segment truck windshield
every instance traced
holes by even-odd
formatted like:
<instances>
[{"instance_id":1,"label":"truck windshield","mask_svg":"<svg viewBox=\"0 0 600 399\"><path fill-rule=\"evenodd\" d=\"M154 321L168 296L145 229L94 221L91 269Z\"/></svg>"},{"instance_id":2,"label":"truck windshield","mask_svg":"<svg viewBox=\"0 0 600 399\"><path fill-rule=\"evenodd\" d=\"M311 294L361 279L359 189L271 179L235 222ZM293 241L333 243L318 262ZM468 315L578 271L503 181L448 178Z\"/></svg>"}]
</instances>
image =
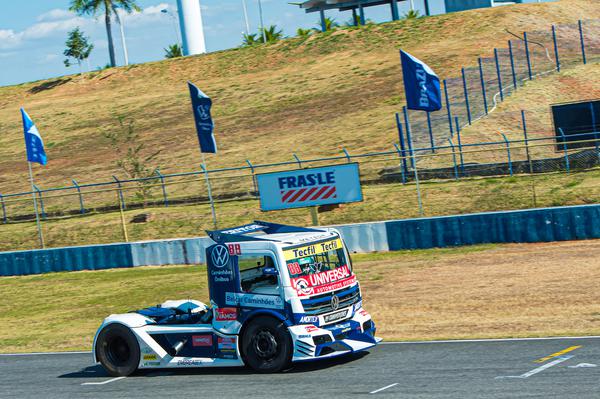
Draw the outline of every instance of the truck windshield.
<instances>
[{"instance_id":1,"label":"truck windshield","mask_svg":"<svg viewBox=\"0 0 600 399\"><path fill-rule=\"evenodd\" d=\"M288 249L284 249L284 255L292 284L300 295L309 295L329 291L353 283L349 280L352 275L351 266L348 262L345 255L341 239L337 239L316 243Z\"/></svg>"}]
</instances>

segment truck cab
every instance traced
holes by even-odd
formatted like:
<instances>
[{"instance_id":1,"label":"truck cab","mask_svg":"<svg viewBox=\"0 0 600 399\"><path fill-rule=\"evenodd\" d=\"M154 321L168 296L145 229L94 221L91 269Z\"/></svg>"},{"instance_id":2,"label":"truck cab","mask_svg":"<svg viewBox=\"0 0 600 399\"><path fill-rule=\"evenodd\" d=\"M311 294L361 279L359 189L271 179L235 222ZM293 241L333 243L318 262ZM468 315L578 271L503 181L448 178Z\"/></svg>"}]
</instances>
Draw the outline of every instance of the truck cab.
<instances>
[{"instance_id":1,"label":"truck cab","mask_svg":"<svg viewBox=\"0 0 600 399\"><path fill-rule=\"evenodd\" d=\"M124 315L114 315L107 318L97 333L94 346L94 356L114 375L125 375L139 368L229 366L246 365L259 372L275 372L290 366L294 362L317 360L365 350L376 345L381 340L375 337L375 326L369 314L363 307L360 286L353 271L349 254L338 231L332 228L305 228L257 221L250 224L229 229L207 232L214 243L206 248L206 253L210 306L197 301L168 301L160 305ZM130 367L119 371L109 360L118 358L119 347L112 348L106 337L106 329L112 324L123 336L121 342L133 356ZM140 351L136 358L136 344Z\"/></svg>"}]
</instances>

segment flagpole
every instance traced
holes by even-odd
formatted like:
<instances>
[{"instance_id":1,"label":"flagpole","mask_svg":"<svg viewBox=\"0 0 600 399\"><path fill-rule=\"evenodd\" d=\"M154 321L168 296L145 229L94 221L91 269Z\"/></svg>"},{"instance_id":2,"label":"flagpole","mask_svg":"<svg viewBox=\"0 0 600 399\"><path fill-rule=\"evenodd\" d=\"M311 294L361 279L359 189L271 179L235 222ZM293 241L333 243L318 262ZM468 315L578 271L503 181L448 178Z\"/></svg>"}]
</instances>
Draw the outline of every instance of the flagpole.
<instances>
[{"instance_id":1,"label":"flagpole","mask_svg":"<svg viewBox=\"0 0 600 399\"><path fill-rule=\"evenodd\" d=\"M213 223L215 230L218 229L216 212L214 203L210 181L208 173L207 165L206 164L204 152L203 153L201 150L203 167L205 175L205 179L206 181L209 200L211 205L211 209L212 213Z\"/></svg>"},{"instance_id":2,"label":"flagpole","mask_svg":"<svg viewBox=\"0 0 600 399\"><path fill-rule=\"evenodd\" d=\"M39 239L41 248L43 249L45 248L43 235L38 211L37 201L35 193L35 188L32 170L31 164L32 163L28 161L28 167L30 180L31 184L33 201L36 218L36 222L37 226L38 234Z\"/></svg>"}]
</instances>

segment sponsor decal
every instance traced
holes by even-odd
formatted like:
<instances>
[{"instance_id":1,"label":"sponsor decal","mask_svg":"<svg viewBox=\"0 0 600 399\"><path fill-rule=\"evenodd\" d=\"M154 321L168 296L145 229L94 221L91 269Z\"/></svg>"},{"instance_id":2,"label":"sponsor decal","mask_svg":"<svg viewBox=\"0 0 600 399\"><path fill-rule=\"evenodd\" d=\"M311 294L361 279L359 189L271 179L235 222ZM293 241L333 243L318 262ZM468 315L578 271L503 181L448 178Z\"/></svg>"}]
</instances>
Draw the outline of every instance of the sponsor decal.
<instances>
[{"instance_id":1,"label":"sponsor decal","mask_svg":"<svg viewBox=\"0 0 600 399\"><path fill-rule=\"evenodd\" d=\"M217 268L222 268L228 265L230 258L229 249L224 245L216 245L212 250L211 254L211 258L213 265Z\"/></svg>"},{"instance_id":2,"label":"sponsor decal","mask_svg":"<svg viewBox=\"0 0 600 399\"><path fill-rule=\"evenodd\" d=\"M300 339L309 338L313 337L310 335L306 335L307 334L303 335L298 335L299 340Z\"/></svg>"},{"instance_id":3,"label":"sponsor decal","mask_svg":"<svg viewBox=\"0 0 600 399\"><path fill-rule=\"evenodd\" d=\"M299 324L316 323L318 323L318 316L312 316L304 315L306 316L302 316L299 320Z\"/></svg>"},{"instance_id":4,"label":"sponsor decal","mask_svg":"<svg viewBox=\"0 0 600 399\"><path fill-rule=\"evenodd\" d=\"M369 313L365 310L361 310L359 313L359 315L367 317L368 315L369 317Z\"/></svg>"},{"instance_id":5,"label":"sponsor decal","mask_svg":"<svg viewBox=\"0 0 600 399\"><path fill-rule=\"evenodd\" d=\"M233 229L227 230L222 231L223 234L241 234L260 230L264 229L264 226L257 224L250 224Z\"/></svg>"},{"instance_id":6,"label":"sponsor decal","mask_svg":"<svg viewBox=\"0 0 600 399\"><path fill-rule=\"evenodd\" d=\"M143 360L146 361L157 360L157 355L155 354L146 354L143 356Z\"/></svg>"},{"instance_id":7,"label":"sponsor decal","mask_svg":"<svg viewBox=\"0 0 600 399\"><path fill-rule=\"evenodd\" d=\"M325 315L324 318L325 323L327 323L345 318L347 314L347 310L348 309L344 310L329 314L330 315Z\"/></svg>"},{"instance_id":8,"label":"sponsor decal","mask_svg":"<svg viewBox=\"0 0 600 399\"><path fill-rule=\"evenodd\" d=\"M312 332L317 331L320 329L313 325L308 325L304 327L307 332Z\"/></svg>"},{"instance_id":9,"label":"sponsor decal","mask_svg":"<svg viewBox=\"0 0 600 399\"><path fill-rule=\"evenodd\" d=\"M216 311L216 321L233 321L237 320L237 309L235 308L217 308Z\"/></svg>"},{"instance_id":10,"label":"sponsor decal","mask_svg":"<svg viewBox=\"0 0 600 399\"><path fill-rule=\"evenodd\" d=\"M159 366L161 365L160 361L152 361L148 362L144 362L143 365L145 367L154 367Z\"/></svg>"},{"instance_id":11,"label":"sponsor decal","mask_svg":"<svg viewBox=\"0 0 600 399\"><path fill-rule=\"evenodd\" d=\"M220 337L218 339L218 349L224 352L235 352L236 350L236 343L235 338L225 337L224 338Z\"/></svg>"},{"instance_id":12,"label":"sponsor decal","mask_svg":"<svg viewBox=\"0 0 600 399\"><path fill-rule=\"evenodd\" d=\"M241 248L240 244L228 244L229 255L234 256L241 255Z\"/></svg>"},{"instance_id":13,"label":"sponsor decal","mask_svg":"<svg viewBox=\"0 0 600 399\"><path fill-rule=\"evenodd\" d=\"M192 345L195 347L208 347L212 346L213 342L213 338L212 335L193 335L192 338Z\"/></svg>"},{"instance_id":14,"label":"sponsor decal","mask_svg":"<svg viewBox=\"0 0 600 399\"><path fill-rule=\"evenodd\" d=\"M299 296L304 296L329 292L335 290L354 284L356 282L356 278L353 274L352 276L347 264L336 269L291 279L292 287L295 289Z\"/></svg>"},{"instance_id":15,"label":"sponsor decal","mask_svg":"<svg viewBox=\"0 0 600 399\"><path fill-rule=\"evenodd\" d=\"M227 292L225 295L225 300L227 305L244 307L253 307L273 309L283 309L284 305L283 301L280 296L240 293L235 293Z\"/></svg>"},{"instance_id":16,"label":"sponsor decal","mask_svg":"<svg viewBox=\"0 0 600 399\"><path fill-rule=\"evenodd\" d=\"M285 260L291 260L309 256L323 253L343 248L341 239L337 238L337 239L309 245L301 247L293 248L284 250L284 256Z\"/></svg>"},{"instance_id":17,"label":"sponsor decal","mask_svg":"<svg viewBox=\"0 0 600 399\"><path fill-rule=\"evenodd\" d=\"M303 273L302 272L302 270L298 262L292 262L287 265L289 271L291 275L295 275Z\"/></svg>"},{"instance_id":18,"label":"sponsor decal","mask_svg":"<svg viewBox=\"0 0 600 399\"><path fill-rule=\"evenodd\" d=\"M203 362L198 360L194 360L185 358L185 359L178 360L177 365L180 366L201 366Z\"/></svg>"}]
</instances>

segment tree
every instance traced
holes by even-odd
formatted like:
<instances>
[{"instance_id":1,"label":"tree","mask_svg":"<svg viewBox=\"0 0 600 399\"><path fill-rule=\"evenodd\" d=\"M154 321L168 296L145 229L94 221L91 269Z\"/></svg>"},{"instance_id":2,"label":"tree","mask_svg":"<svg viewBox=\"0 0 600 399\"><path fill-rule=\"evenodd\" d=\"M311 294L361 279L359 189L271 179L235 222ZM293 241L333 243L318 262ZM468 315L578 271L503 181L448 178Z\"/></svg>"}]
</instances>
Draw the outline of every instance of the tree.
<instances>
[{"instance_id":1,"label":"tree","mask_svg":"<svg viewBox=\"0 0 600 399\"><path fill-rule=\"evenodd\" d=\"M68 33L68 38L65 44L67 47L63 54L67 57L64 61L65 67L70 67L72 65L71 59L75 60L79 66L81 74L81 65L82 61L88 59L94 47L93 44L89 43L89 38L85 36L81 30L78 27Z\"/></svg>"},{"instance_id":2,"label":"tree","mask_svg":"<svg viewBox=\"0 0 600 399\"><path fill-rule=\"evenodd\" d=\"M137 181L138 189L135 196L146 205L148 198L151 194L153 182L147 178L154 176L157 166L148 165L160 154L160 150L148 154L143 143L140 143L140 138L139 134L136 130L134 121L122 115L117 115L116 117L118 124L117 129L105 128L101 128L102 135L109 140L118 158L115 164L131 179L143 179Z\"/></svg>"},{"instance_id":3,"label":"tree","mask_svg":"<svg viewBox=\"0 0 600 399\"><path fill-rule=\"evenodd\" d=\"M265 27L262 31L259 32L261 37L264 30L264 36L266 39L267 43L273 43L283 38L283 33L281 30L277 30L277 26L275 25L270 25L269 27ZM261 43L262 41L262 37L261 38Z\"/></svg>"},{"instance_id":4,"label":"tree","mask_svg":"<svg viewBox=\"0 0 600 399\"><path fill-rule=\"evenodd\" d=\"M260 42L257 38L257 34L243 34L243 46L252 46L261 42L262 42L262 36L260 40Z\"/></svg>"},{"instance_id":5,"label":"tree","mask_svg":"<svg viewBox=\"0 0 600 399\"><path fill-rule=\"evenodd\" d=\"M164 49L165 53L165 58L169 59L172 58L182 57L183 55L182 48L180 44L173 44Z\"/></svg>"},{"instance_id":6,"label":"tree","mask_svg":"<svg viewBox=\"0 0 600 399\"><path fill-rule=\"evenodd\" d=\"M308 29L298 28L296 32L297 36L302 38L306 38L311 35L313 31L312 29Z\"/></svg>"},{"instance_id":7,"label":"tree","mask_svg":"<svg viewBox=\"0 0 600 399\"><path fill-rule=\"evenodd\" d=\"M330 31L337 27L339 27L339 25L335 20L334 18L325 17L325 31ZM322 27L320 21L318 24L318 29L322 31Z\"/></svg>"},{"instance_id":8,"label":"tree","mask_svg":"<svg viewBox=\"0 0 600 399\"><path fill-rule=\"evenodd\" d=\"M416 19L420 17L419 11L417 10L411 9L411 10L404 14L404 19Z\"/></svg>"},{"instance_id":9,"label":"tree","mask_svg":"<svg viewBox=\"0 0 600 399\"><path fill-rule=\"evenodd\" d=\"M122 9L127 13L131 13L134 11L141 11L141 8L136 4L136 0L71 0L70 10L75 12L79 15L97 15L102 13L104 14L108 40L110 63L112 67L116 66L114 43L112 33L112 16L113 14L117 15L117 9Z\"/></svg>"}]
</instances>

